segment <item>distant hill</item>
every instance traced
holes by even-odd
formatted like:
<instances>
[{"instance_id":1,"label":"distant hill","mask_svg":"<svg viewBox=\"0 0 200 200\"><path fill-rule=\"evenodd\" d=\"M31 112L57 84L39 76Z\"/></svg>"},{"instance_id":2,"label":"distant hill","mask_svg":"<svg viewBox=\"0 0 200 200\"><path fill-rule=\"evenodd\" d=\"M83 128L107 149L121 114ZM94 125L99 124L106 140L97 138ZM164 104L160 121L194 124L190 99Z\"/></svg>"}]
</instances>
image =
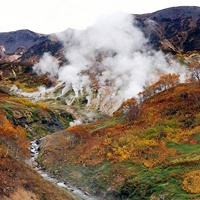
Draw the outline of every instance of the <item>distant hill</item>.
<instances>
[{"instance_id":1,"label":"distant hill","mask_svg":"<svg viewBox=\"0 0 200 200\"><path fill-rule=\"evenodd\" d=\"M196 50L200 50L200 7L192 7L185 6L181 7L177 7L169 8L152 13L148 14L140 15L135 15L136 20L138 21L138 25L143 31L150 42L156 49L161 49L164 51L176 53L179 52L184 52Z\"/></svg>"},{"instance_id":2,"label":"distant hill","mask_svg":"<svg viewBox=\"0 0 200 200\"><path fill-rule=\"evenodd\" d=\"M57 51L59 51L62 46L62 44L52 35L47 35L35 33L29 30L17 30L19 31L10 32L0 33L0 62L2 63L15 62L25 62L32 63L32 64L40 59L44 52L52 52L53 56Z\"/></svg>"},{"instance_id":3,"label":"distant hill","mask_svg":"<svg viewBox=\"0 0 200 200\"><path fill-rule=\"evenodd\" d=\"M198 7L187 6L183 7L175 7L169 8L152 13L139 15L134 15L137 22L137 25L144 33L152 47L156 49L160 49L165 52L171 52L175 54L178 53L197 50L200 50L200 8ZM62 51L63 46L61 42L56 38L54 34L50 35L47 35L35 33L29 30L17 30L19 31L0 33L0 63L11 62L24 62L33 63L41 58L44 52L50 52L54 55L61 55L57 52Z\"/></svg>"},{"instance_id":4,"label":"distant hill","mask_svg":"<svg viewBox=\"0 0 200 200\"><path fill-rule=\"evenodd\" d=\"M18 30L20 31L6 32L0 33L0 45L4 46L6 55L7 54L13 54L18 50L16 49L22 48L26 51L31 47L34 45L43 41L48 37L47 35L39 34L33 32L29 30Z\"/></svg>"}]
</instances>

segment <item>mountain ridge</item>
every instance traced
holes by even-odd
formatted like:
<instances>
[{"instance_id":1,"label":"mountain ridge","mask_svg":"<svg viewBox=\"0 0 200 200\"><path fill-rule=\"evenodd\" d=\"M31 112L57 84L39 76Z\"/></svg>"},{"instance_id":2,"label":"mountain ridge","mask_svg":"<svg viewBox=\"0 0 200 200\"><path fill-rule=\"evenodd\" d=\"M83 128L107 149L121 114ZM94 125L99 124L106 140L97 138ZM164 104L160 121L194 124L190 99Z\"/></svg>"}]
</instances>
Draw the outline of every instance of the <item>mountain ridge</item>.
<instances>
[{"instance_id":1,"label":"mountain ridge","mask_svg":"<svg viewBox=\"0 0 200 200\"><path fill-rule=\"evenodd\" d=\"M200 41L200 36L199 32L200 30L199 26L200 22L200 7L186 6L181 7L174 7L165 9L151 13L147 14L139 15L135 15L136 19L143 31L149 39L151 44L157 49L160 49L166 52L178 53L182 53L193 50L199 50L200 48L199 39ZM155 22L154 23L154 29L151 29L151 25L152 24L148 25L148 20L152 20L151 23Z\"/></svg>"},{"instance_id":2,"label":"mountain ridge","mask_svg":"<svg viewBox=\"0 0 200 200\"><path fill-rule=\"evenodd\" d=\"M44 40L48 37L48 35L40 34L39 34L27 29L22 29L24 30L20 30L9 32L1 32L0 35L0 45L2 45L4 46L6 50L5 53L8 54L14 54L17 49L22 47L25 51L35 44Z\"/></svg>"},{"instance_id":3,"label":"mountain ridge","mask_svg":"<svg viewBox=\"0 0 200 200\"><path fill-rule=\"evenodd\" d=\"M200 7L188 6L184 6L180 7L174 7L161 10L152 13L144 14L132 14L137 22L136 25L143 31L145 35L149 40L149 44L153 46L153 48L163 50L161 51L172 53L183 53L189 51L196 50L200 50L200 30L199 26L200 22ZM11 59L11 62L15 61L17 62L21 61L25 62L27 61L32 64L40 59L43 53L47 51L45 47L44 43L48 46L60 46L58 49L54 48L50 51L54 55L56 54L55 50L58 51L63 47L57 39L55 41L55 34L50 34L48 35L35 33L29 30L24 29L16 31L0 33L0 44L1 48L0 52L1 56L0 62L6 62L10 59L4 59L4 56L13 55L18 53L17 50L21 48L21 54L15 60ZM37 49L40 49L41 54L36 56L35 60L31 60L25 56L20 60L24 53L30 54L31 51L31 57Z\"/></svg>"}]
</instances>

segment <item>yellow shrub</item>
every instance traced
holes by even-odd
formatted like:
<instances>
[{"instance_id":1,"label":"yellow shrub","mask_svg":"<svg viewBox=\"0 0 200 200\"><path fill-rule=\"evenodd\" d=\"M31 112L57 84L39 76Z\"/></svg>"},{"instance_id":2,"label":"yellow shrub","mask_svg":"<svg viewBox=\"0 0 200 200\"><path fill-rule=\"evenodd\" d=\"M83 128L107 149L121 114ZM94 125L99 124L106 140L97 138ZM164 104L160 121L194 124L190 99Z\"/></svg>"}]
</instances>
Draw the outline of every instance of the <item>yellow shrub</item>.
<instances>
[{"instance_id":1,"label":"yellow shrub","mask_svg":"<svg viewBox=\"0 0 200 200\"><path fill-rule=\"evenodd\" d=\"M8 100L11 101L23 104L30 107L35 106L35 103L32 102L28 99L24 98L10 97L9 96Z\"/></svg>"},{"instance_id":2,"label":"yellow shrub","mask_svg":"<svg viewBox=\"0 0 200 200\"><path fill-rule=\"evenodd\" d=\"M38 105L37 106L44 110L45 110L49 111L50 109L50 108L48 104L44 104L40 102L36 104Z\"/></svg>"},{"instance_id":3,"label":"yellow shrub","mask_svg":"<svg viewBox=\"0 0 200 200\"><path fill-rule=\"evenodd\" d=\"M26 92L30 93L38 91L38 88L23 88L23 91Z\"/></svg>"},{"instance_id":4,"label":"yellow shrub","mask_svg":"<svg viewBox=\"0 0 200 200\"><path fill-rule=\"evenodd\" d=\"M40 102L38 102L36 103L31 101L31 100L24 98L10 97L9 96L8 100L11 101L23 104L24 105L30 107L38 107L44 110L48 110L46 111L50 110L50 108L48 104L44 104Z\"/></svg>"},{"instance_id":5,"label":"yellow shrub","mask_svg":"<svg viewBox=\"0 0 200 200\"><path fill-rule=\"evenodd\" d=\"M191 193L195 194L200 193L200 171L199 169L197 170L192 171L187 174L186 175L186 176L183 181L183 185L182 188L186 191L190 193Z\"/></svg>"}]
</instances>

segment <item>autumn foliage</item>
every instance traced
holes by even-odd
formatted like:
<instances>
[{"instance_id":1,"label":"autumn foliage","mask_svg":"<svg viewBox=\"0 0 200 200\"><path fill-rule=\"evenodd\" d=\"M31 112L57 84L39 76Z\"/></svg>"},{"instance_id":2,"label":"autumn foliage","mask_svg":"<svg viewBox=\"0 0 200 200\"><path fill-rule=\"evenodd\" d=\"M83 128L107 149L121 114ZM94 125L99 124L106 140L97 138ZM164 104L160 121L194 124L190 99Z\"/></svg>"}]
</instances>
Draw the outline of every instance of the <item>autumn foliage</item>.
<instances>
[{"instance_id":1,"label":"autumn foliage","mask_svg":"<svg viewBox=\"0 0 200 200\"><path fill-rule=\"evenodd\" d=\"M155 192L151 197L156 199L160 199L160 194L168 183L173 186L175 185L182 191L192 194L196 194L200 193L198 185L199 177L198 164L200 160L199 152L198 148L200 143L199 135L200 131L200 89L197 83L198 79L194 82L180 83L178 74L168 74L160 77L157 82L147 87L143 92L139 93L138 98L133 98L129 99L122 104L119 110L115 112L112 118L89 124L70 127L62 132L51 135L46 141L54 138L58 138L49 143L48 147L42 150L41 159L41 164L48 166L55 162L55 166L64 163L68 165L94 169L106 165L108 162L110 166L128 165L131 170L123 168L115 171L107 178L113 188L118 184L111 184L119 174L119 179L123 181L119 184L125 184L126 187L121 190L121 194L125 195L133 191L131 198L137 193L141 200L146 195ZM135 172L136 165L145 170L142 173L147 174L144 182L135 178L143 175L138 168ZM152 173L160 170L159 179ZM82 174L74 172L81 180ZM132 180L131 185L124 180ZM162 173L165 169L171 172ZM157 190L152 187L159 185ZM149 181L151 176L154 182ZM103 173L99 168L99 174ZM166 192L169 196L171 191Z\"/></svg>"},{"instance_id":2,"label":"autumn foliage","mask_svg":"<svg viewBox=\"0 0 200 200\"><path fill-rule=\"evenodd\" d=\"M70 147L67 158L61 158L76 164L96 165L105 161L116 162L123 162L127 160L137 163L139 163L149 168L151 168L160 164L166 164L170 158L177 155L177 151L167 147L167 142L180 143L192 143L196 144L192 138L193 135L200 131L199 125L200 117L196 108L200 108L200 104L193 96L200 97L200 91L194 84L179 84L179 75L173 74L170 74L161 76L160 80L151 86L151 93L149 88L143 92L143 96L140 95L141 101L134 98L128 100L123 103L120 109L114 115L115 119L120 119L121 121L113 125L108 125L97 129L98 123L94 124L73 126L65 130L65 134L60 134L60 143L66 140L65 144L65 148Z\"/></svg>"},{"instance_id":3,"label":"autumn foliage","mask_svg":"<svg viewBox=\"0 0 200 200\"><path fill-rule=\"evenodd\" d=\"M183 182L182 188L188 192L190 193L194 193L195 194L200 193L200 170L198 169L199 170L195 170L190 172L186 174L184 179Z\"/></svg>"},{"instance_id":4,"label":"autumn foliage","mask_svg":"<svg viewBox=\"0 0 200 200\"><path fill-rule=\"evenodd\" d=\"M26 134L22 127L18 126L14 127L13 124L6 119L6 117L2 111L1 110L0 117L0 141L1 153L1 157L5 157L9 154L14 156L16 158L20 158L28 156L29 152L28 147L29 147L29 143L27 139L26 138Z\"/></svg>"},{"instance_id":5,"label":"autumn foliage","mask_svg":"<svg viewBox=\"0 0 200 200\"><path fill-rule=\"evenodd\" d=\"M142 111L142 106L139 104L138 103L136 99L134 98L130 98L132 99L129 99L122 104L121 108L122 114L123 112L123 117L129 120L133 121L138 119Z\"/></svg>"},{"instance_id":6,"label":"autumn foliage","mask_svg":"<svg viewBox=\"0 0 200 200\"><path fill-rule=\"evenodd\" d=\"M70 147L72 148L77 144L81 144L87 139L91 136L90 135L86 128L80 125L77 125L75 126L70 127L66 130L70 136Z\"/></svg>"},{"instance_id":7,"label":"autumn foliage","mask_svg":"<svg viewBox=\"0 0 200 200\"><path fill-rule=\"evenodd\" d=\"M90 134L84 126L79 125L75 125L75 126L70 127L66 129L66 131L74 134L80 137L85 139L91 136L90 135Z\"/></svg>"},{"instance_id":8,"label":"autumn foliage","mask_svg":"<svg viewBox=\"0 0 200 200\"><path fill-rule=\"evenodd\" d=\"M162 75L159 80L155 83L151 85L146 87L144 91L143 91L138 94L140 101L143 101L153 96L158 93L166 90L170 88L172 88L176 86L180 83L179 79L180 75L178 74L165 74L167 75Z\"/></svg>"}]
</instances>

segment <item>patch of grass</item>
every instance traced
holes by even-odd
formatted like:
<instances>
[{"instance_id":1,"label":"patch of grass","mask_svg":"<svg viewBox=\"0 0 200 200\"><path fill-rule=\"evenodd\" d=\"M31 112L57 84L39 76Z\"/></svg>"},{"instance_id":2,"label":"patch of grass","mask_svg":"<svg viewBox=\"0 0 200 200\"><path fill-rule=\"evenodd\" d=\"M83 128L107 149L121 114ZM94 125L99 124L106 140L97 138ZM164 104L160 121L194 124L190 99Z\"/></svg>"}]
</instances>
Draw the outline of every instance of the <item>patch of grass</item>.
<instances>
[{"instance_id":1,"label":"patch of grass","mask_svg":"<svg viewBox=\"0 0 200 200\"><path fill-rule=\"evenodd\" d=\"M88 125L85 125L85 126L89 131L93 132L98 130L101 129L115 126L116 125L121 122L122 122L121 119L117 118L118 117L114 117L112 118L106 119L106 118L103 120L98 121Z\"/></svg>"},{"instance_id":2,"label":"patch of grass","mask_svg":"<svg viewBox=\"0 0 200 200\"><path fill-rule=\"evenodd\" d=\"M200 144L196 144L182 143L177 143L169 142L168 144L167 142L167 147L173 149L174 149L179 152L181 153L188 154L198 153L199 152L200 154ZM199 137L198 135L197 138Z\"/></svg>"},{"instance_id":3,"label":"patch of grass","mask_svg":"<svg viewBox=\"0 0 200 200\"><path fill-rule=\"evenodd\" d=\"M200 141L200 133L197 133L193 135L192 138L196 139L199 143Z\"/></svg>"},{"instance_id":4,"label":"patch of grass","mask_svg":"<svg viewBox=\"0 0 200 200\"><path fill-rule=\"evenodd\" d=\"M172 167L164 168L155 167L157 168L147 169L141 169L141 171L137 174L131 178L131 177L127 179L124 185L120 188L119 192L119 196L123 199L148 199L151 197L155 199L160 199L161 195L162 196L167 200L177 199L178 200L186 200L190 199L199 198L200 194L190 194L181 189L184 174L184 170L183 166L176 166ZM191 170L193 168L188 166L187 170Z\"/></svg>"},{"instance_id":5,"label":"patch of grass","mask_svg":"<svg viewBox=\"0 0 200 200\"><path fill-rule=\"evenodd\" d=\"M28 107L38 107L44 110L50 110L49 105L47 104L45 104L41 102L33 102L26 98L10 97L9 96L8 101L13 102L19 103L24 105Z\"/></svg>"}]
</instances>

